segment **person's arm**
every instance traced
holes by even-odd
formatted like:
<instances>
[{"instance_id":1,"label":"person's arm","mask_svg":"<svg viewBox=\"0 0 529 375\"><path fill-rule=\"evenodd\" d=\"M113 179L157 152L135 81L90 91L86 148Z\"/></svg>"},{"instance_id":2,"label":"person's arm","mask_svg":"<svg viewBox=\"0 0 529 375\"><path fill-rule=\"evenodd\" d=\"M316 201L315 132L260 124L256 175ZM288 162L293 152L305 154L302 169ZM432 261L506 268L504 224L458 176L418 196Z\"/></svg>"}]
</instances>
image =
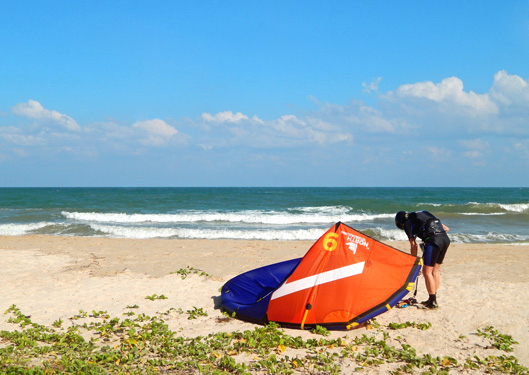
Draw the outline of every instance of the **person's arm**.
<instances>
[{"instance_id":1,"label":"person's arm","mask_svg":"<svg viewBox=\"0 0 529 375\"><path fill-rule=\"evenodd\" d=\"M449 227L445 226L447 225L442 224L443 228L445 231L446 232L450 231L449 230Z\"/></svg>"},{"instance_id":2,"label":"person's arm","mask_svg":"<svg viewBox=\"0 0 529 375\"><path fill-rule=\"evenodd\" d=\"M409 239L411 247L410 248L411 255L416 256L417 256L418 247L416 242L415 238L411 238Z\"/></svg>"}]
</instances>

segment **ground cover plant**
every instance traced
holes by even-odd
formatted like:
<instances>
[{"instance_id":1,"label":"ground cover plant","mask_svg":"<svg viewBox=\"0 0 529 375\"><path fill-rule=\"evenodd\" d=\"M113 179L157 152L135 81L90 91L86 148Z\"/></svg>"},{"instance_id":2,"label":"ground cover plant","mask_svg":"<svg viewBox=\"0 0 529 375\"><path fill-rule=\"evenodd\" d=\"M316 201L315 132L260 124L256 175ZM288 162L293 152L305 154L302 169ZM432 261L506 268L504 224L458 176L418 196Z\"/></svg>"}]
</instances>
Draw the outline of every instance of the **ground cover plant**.
<instances>
[{"instance_id":1,"label":"ground cover plant","mask_svg":"<svg viewBox=\"0 0 529 375\"><path fill-rule=\"evenodd\" d=\"M124 318L113 317L103 311L93 311L91 315L83 311L69 320L75 324L65 327L62 319L58 319L50 326L44 326L33 322L14 304L6 312L15 330L0 332L0 373L12 374L207 374L340 374L345 363L355 371L387 365L391 374L448 374L452 372L465 370L471 373L493 373L528 374L528 368L520 365L515 357L506 355L481 357L471 355L463 361L445 356L421 355L412 347L399 340L399 336L390 338L391 332L409 329L428 330L432 324L409 322L382 326L374 320L367 326L369 334L353 337L328 338L329 332L323 327L316 327L308 339L289 335L277 325L256 326L253 330L217 333L196 337L184 337L169 329L163 318L172 312L183 313L181 309L148 316L144 314L124 314ZM490 347L509 352L516 343L509 335L502 335L490 325L475 333L490 341ZM196 320L207 315L201 309L195 308L186 312ZM219 324L232 318L225 316L217 319ZM135 305L126 307L131 311L139 307Z\"/></svg>"},{"instance_id":2,"label":"ground cover plant","mask_svg":"<svg viewBox=\"0 0 529 375\"><path fill-rule=\"evenodd\" d=\"M203 271L190 266L187 266L185 269L183 268L176 271L169 273L172 274L179 274L182 279L186 279L189 275L195 274L201 276L211 276L204 271Z\"/></svg>"}]
</instances>

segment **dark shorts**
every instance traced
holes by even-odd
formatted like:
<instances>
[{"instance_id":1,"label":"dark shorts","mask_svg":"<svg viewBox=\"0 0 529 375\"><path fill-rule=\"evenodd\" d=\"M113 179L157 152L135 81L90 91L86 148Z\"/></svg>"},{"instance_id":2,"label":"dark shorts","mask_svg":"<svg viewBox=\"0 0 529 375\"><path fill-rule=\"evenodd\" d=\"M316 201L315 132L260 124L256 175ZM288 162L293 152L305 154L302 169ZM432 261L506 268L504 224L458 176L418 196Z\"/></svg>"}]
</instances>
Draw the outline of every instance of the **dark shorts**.
<instances>
[{"instance_id":1,"label":"dark shorts","mask_svg":"<svg viewBox=\"0 0 529 375\"><path fill-rule=\"evenodd\" d=\"M430 266L434 266L436 264L442 264L448 248L450 244L450 240L446 233L436 235L427 241L424 246L423 251L423 257L424 265Z\"/></svg>"}]
</instances>

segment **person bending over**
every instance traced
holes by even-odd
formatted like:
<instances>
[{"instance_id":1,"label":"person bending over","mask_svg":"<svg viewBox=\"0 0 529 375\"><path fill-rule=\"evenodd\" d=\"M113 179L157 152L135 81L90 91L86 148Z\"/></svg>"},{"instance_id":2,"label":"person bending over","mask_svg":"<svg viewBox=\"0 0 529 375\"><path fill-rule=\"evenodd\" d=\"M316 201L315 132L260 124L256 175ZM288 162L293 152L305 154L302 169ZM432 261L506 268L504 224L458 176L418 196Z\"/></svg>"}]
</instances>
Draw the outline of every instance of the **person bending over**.
<instances>
[{"instance_id":1,"label":"person bending over","mask_svg":"<svg viewBox=\"0 0 529 375\"><path fill-rule=\"evenodd\" d=\"M410 251L413 256L417 256L417 247L416 238L418 237L422 239L424 243L423 254L423 260L424 264L423 271L427 290L429 294L429 299L420 303L425 307L433 309L438 307L436 296L440 283L440 268L450 244L450 240L447 234L449 228L441 223L436 217L427 211L419 211L407 213L406 211L399 211L395 217L395 223L398 229L404 230L410 242L411 247Z\"/></svg>"}]
</instances>

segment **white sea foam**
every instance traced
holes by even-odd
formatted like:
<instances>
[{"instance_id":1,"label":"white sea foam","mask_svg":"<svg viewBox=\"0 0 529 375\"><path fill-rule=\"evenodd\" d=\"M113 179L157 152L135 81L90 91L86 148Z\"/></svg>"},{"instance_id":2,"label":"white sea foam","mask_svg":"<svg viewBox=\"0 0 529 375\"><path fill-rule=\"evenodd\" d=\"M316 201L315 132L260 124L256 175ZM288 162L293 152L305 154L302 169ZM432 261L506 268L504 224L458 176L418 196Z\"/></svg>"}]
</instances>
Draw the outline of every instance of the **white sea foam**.
<instances>
[{"instance_id":1,"label":"white sea foam","mask_svg":"<svg viewBox=\"0 0 529 375\"><path fill-rule=\"evenodd\" d=\"M12 223L8 224L0 224L0 235L11 236L19 236L31 233L32 232L54 224L49 222L41 222L37 223L17 224Z\"/></svg>"},{"instance_id":2,"label":"white sea foam","mask_svg":"<svg viewBox=\"0 0 529 375\"><path fill-rule=\"evenodd\" d=\"M326 231L321 229L278 230L250 230L218 229L201 229L179 228L132 227L92 224L93 229L113 237L137 239L162 238L202 239L225 239L248 240L316 240Z\"/></svg>"},{"instance_id":3,"label":"white sea foam","mask_svg":"<svg viewBox=\"0 0 529 375\"><path fill-rule=\"evenodd\" d=\"M519 212L520 213L529 211L529 203L520 203L518 204L498 204L498 206L507 211L515 212Z\"/></svg>"},{"instance_id":4,"label":"white sea foam","mask_svg":"<svg viewBox=\"0 0 529 375\"><path fill-rule=\"evenodd\" d=\"M479 234L457 233L450 234L450 237L453 242L464 243L488 243L492 242L496 243L505 242L521 242L529 240L529 235L525 236L521 235L489 232L485 234Z\"/></svg>"},{"instance_id":5,"label":"white sea foam","mask_svg":"<svg viewBox=\"0 0 529 375\"><path fill-rule=\"evenodd\" d=\"M397 241L407 241L408 239L404 231L403 231L399 229L386 229L378 227L374 229L374 231L376 233L376 237L382 240Z\"/></svg>"},{"instance_id":6,"label":"white sea foam","mask_svg":"<svg viewBox=\"0 0 529 375\"><path fill-rule=\"evenodd\" d=\"M0 224L0 235L17 236L33 233L40 233L54 235L78 235L103 236L136 239L164 238L201 239L266 240L298 240L315 241L329 228L327 224L307 229L301 228L284 228L271 226L267 228L253 226L235 228L228 225L216 225L212 228L198 227L172 227L150 226L133 223L126 223L122 225L115 223L102 223L74 224L47 222L19 224ZM452 230L449 235L453 243L528 243L529 235L513 234L490 232L483 234L458 233ZM408 241L405 233L401 230L377 226L360 230L381 241ZM90 232L85 232L89 228Z\"/></svg>"},{"instance_id":7,"label":"white sea foam","mask_svg":"<svg viewBox=\"0 0 529 375\"><path fill-rule=\"evenodd\" d=\"M337 215L333 212L330 214L319 212L312 214L305 213L299 214L285 212L248 210L239 212L191 211L173 214L136 214L114 213L80 212L71 212L63 211L61 215L70 220L98 223L120 223L124 224L143 223L185 223L208 222L219 222L276 225L313 224L334 223L339 221L350 222L361 222L392 218L395 214L351 214Z\"/></svg>"},{"instance_id":8,"label":"white sea foam","mask_svg":"<svg viewBox=\"0 0 529 375\"><path fill-rule=\"evenodd\" d=\"M471 213L461 213L461 215L470 216L499 216L506 215L506 213L502 213L498 212L499 213L473 213L469 212Z\"/></svg>"},{"instance_id":9,"label":"white sea foam","mask_svg":"<svg viewBox=\"0 0 529 375\"><path fill-rule=\"evenodd\" d=\"M346 206L317 206L313 207L299 207L288 209L288 211L293 212L297 212L297 211L309 214L315 214L338 215L344 215L351 211L351 208Z\"/></svg>"},{"instance_id":10,"label":"white sea foam","mask_svg":"<svg viewBox=\"0 0 529 375\"><path fill-rule=\"evenodd\" d=\"M138 239L161 238L165 238L178 237L178 230L173 228L138 227L134 227L111 225L107 225L91 224L90 227L95 230L111 237Z\"/></svg>"},{"instance_id":11,"label":"white sea foam","mask_svg":"<svg viewBox=\"0 0 529 375\"><path fill-rule=\"evenodd\" d=\"M470 206L478 206L476 207L483 206L489 208L496 209L500 209L505 211L512 212L522 213L528 211L529 211L529 203L516 203L512 204L490 203L483 203L473 202L469 202L465 205Z\"/></svg>"}]
</instances>

